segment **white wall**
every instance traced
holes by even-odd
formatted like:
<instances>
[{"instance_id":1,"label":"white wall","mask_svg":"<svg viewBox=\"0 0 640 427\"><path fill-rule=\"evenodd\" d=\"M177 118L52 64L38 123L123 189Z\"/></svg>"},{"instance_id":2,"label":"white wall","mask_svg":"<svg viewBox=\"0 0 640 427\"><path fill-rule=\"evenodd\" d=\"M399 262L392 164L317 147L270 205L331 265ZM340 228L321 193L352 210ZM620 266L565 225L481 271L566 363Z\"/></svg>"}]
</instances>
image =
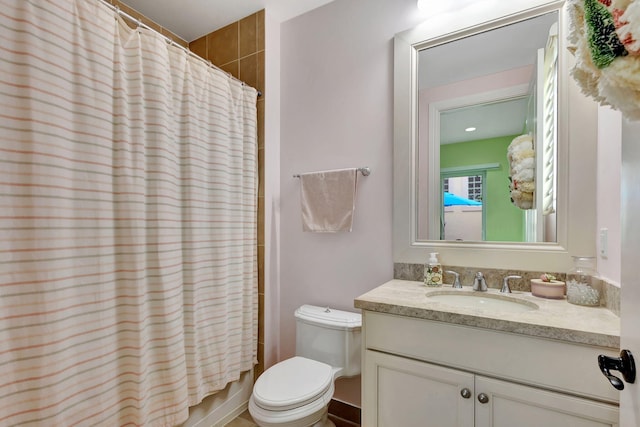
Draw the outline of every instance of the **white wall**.
<instances>
[{"instance_id":1,"label":"white wall","mask_svg":"<svg viewBox=\"0 0 640 427\"><path fill-rule=\"evenodd\" d=\"M621 198L621 143L622 121L620 113L608 107L599 107L598 114L598 138L597 195L598 199L597 208L597 228L598 232L605 227L608 231L608 240L607 249L608 255L604 257L600 255L601 244L599 236L597 239L598 249L597 263L599 275L610 282L619 286L621 281L621 218L620 214Z\"/></svg>"},{"instance_id":2,"label":"white wall","mask_svg":"<svg viewBox=\"0 0 640 427\"><path fill-rule=\"evenodd\" d=\"M322 305L353 311L354 298L391 279L393 274L392 249L392 202L393 34L414 26L419 20L415 0L338 0L286 22L281 26L281 209L280 358L290 357L295 351L295 337L294 310L303 303ZM292 174L309 171L368 165L373 172L367 178L359 177L354 225L352 233L320 234L302 233L298 180L292 178ZM336 398L359 405L359 388L356 381L351 381L352 386L338 384Z\"/></svg>"}]
</instances>

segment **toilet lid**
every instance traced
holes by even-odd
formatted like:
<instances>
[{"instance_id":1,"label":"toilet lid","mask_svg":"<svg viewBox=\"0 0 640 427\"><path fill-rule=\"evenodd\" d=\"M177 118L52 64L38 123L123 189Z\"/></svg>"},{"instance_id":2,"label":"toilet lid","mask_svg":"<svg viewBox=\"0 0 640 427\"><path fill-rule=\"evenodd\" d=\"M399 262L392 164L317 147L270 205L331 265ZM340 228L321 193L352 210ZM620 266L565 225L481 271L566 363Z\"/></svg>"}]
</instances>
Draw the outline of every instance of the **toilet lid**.
<instances>
[{"instance_id":1,"label":"toilet lid","mask_svg":"<svg viewBox=\"0 0 640 427\"><path fill-rule=\"evenodd\" d=\"M331 366L324 363L302 357L297 356L278 363L265 371L257 380L254 386L253 395L255 403L262 408L272 410L285 410L299 407L315 400L332 386L333 379Z\"/></svg>"}]
</instances>

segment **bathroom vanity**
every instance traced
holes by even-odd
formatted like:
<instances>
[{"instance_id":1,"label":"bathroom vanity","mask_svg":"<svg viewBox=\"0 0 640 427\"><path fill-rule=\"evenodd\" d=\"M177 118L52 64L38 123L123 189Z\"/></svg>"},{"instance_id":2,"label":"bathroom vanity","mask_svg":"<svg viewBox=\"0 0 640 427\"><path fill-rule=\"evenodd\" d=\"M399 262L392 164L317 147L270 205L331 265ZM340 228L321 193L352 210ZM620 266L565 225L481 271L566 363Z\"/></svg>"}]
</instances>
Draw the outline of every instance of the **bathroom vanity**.
<instances>
[{"instance_id":1,"label":"bathroom vanity","mask_svg":"<svg viewBox=\"0 0 640 427\"><path fill-rule=\"evenodd\" d=\"M600 353L616 357L619 347L619 318L605 308L575 306L563 300L545 300L520 291L505 295L494 289L484 292L473 292L468 286L459 291L450 287L426 288L420 282L393 280L355 299L355 306L363 312L362 426L514 427L618 426L618 393L598 370L597 357Z\"/></svg>"},{"instance_id":2,"label":"bathroom vanity","mask_svg":"<svg viewBox=\"0 0 640 427\"><path fill-rule=\"evenodd\" d=\"M418 273L429 253L438 251L441 262L450 266L470 266L501 270L503 276L524 272L560 272L568 270L574 254L595 255L597 197L592 196L596 183L598 106L582 94L569 75L574 62L568 48L569 2L557 0L519 0L482 6L480 1L443 13L394 37L394 265L417 266ZM506 296L495 289L475 293L468 287L459 291L448 287L428 289L420 282L393 280L355 299L355 306L363 311L362 426L575 427L617 426L619 394L599 371L597 355L618 356L620 341L620 319L606 308L574 306L563 300L545 300L520 291ZM472 185L477 174L486 185L497 182L506 192L506 179L492 177L496 161L506 170L506 152L493 159L462 159L463 149L457 152L455 165L445 152L451 148L446 136L446 118L477 105L483 107L520 98L524 86L532 115L516 123L535 140L537 173L550 164L557 165L551 180L536 175L535 209L525 209L522 239L492 237L487 222L496 219L489 211L499 201L509 201L509 195L483 195L482 237L458 237L446 231L458 222L446 219L444 192L448 192L449 178L465 176ZM504 73L516 67L480 73L494 48L501 59L515 59L524 53L521 36L532 39L534 33L526 26L540 24L542 43L536 46L529 84L508 83ZM555 208L546 210L543 194L555 194ZM460 65L444 62L444 51L455 52ZM515 230L502 216L497 221L499 230ZM546 143L556 155L548 162L543 159ZM477 42L477 48L466 50L455 47ZM447 81L429 82L434 76L443 76ZM491 79L493 85L479 84L480 79ZM478 142L473 138L459 140L466 144ZM501 215L513 206L497 209ZM486 123L479 114L475 122ZM547 143L544 135L554 135ZM465 75L471 69L479 74Z\"/></svg>"}]
</instances>

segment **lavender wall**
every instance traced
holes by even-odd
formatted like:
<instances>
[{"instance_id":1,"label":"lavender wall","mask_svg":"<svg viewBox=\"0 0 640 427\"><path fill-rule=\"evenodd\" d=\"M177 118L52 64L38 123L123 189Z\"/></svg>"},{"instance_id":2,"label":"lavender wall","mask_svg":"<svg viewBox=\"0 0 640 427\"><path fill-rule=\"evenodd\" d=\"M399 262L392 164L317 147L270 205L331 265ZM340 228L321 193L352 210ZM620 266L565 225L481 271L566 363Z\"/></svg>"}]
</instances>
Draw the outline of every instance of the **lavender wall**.
<instances>
[{"instance_id":1,"label":"lavender wall","mask_svg":"<svg viewBox=\"0 0 640 427\"><path fill-rule=\"evenodd\" d=\"M320 8L283 23L281 29L281 172L280 201L281 214L280 301L280 359L289 357L295 353L295 328L293 312L299 305L307 303L354 311L353 302L355 297L391 279L393 271L392 251L393 49L394 34L414 26L419 20L415 0L337 0ZM351 233L326 234L302 233L298 182L292 175L299 172L361 166L371 166L372 174L365 178L359 177L354 225ZM359 404L359 391L357 380L338 385L335 398Z\"/></svg>"},{"instance_id":2,"label":"lavender wall","mask_svg":"<svg viewBox=\"0 0 640 427\"><path fill-rule=\"evenodd\" d=\"M621 218L620 214L621 198L621 172L622 117L620 113L608 107L600 107L598 113L598 136L597 195L598 199L597 210L597 231L606 228L608 232L607 257L600 256L601 242L599 236L596 240L598 245L598 252L597 263L600 276L617 285L621 284Z\"/></svg>"}]
</instances>

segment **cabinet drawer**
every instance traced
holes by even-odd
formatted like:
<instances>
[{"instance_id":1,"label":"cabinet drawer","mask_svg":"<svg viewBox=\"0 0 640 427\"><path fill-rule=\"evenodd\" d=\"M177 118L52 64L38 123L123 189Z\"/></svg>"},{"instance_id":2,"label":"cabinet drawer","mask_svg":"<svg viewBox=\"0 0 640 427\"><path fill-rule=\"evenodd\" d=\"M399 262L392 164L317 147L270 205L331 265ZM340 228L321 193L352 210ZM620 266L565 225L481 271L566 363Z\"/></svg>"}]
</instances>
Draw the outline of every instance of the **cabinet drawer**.
<instances>
[{"instance_id":1,"label":"cabinet drawer","mask_svg":"<svg viewBox=\"0 0 640 427\"><path fill-rule=\"evenodd\" d=\"M483 329L380 313L363 311L364 348L400 355L512 381L613 403L619 402L619 394L600 373L597 363L597 355L602 354L617 356L617 351L613 349L582 345L509 333L499 332Z\"/></svg>"}]
</instances>

